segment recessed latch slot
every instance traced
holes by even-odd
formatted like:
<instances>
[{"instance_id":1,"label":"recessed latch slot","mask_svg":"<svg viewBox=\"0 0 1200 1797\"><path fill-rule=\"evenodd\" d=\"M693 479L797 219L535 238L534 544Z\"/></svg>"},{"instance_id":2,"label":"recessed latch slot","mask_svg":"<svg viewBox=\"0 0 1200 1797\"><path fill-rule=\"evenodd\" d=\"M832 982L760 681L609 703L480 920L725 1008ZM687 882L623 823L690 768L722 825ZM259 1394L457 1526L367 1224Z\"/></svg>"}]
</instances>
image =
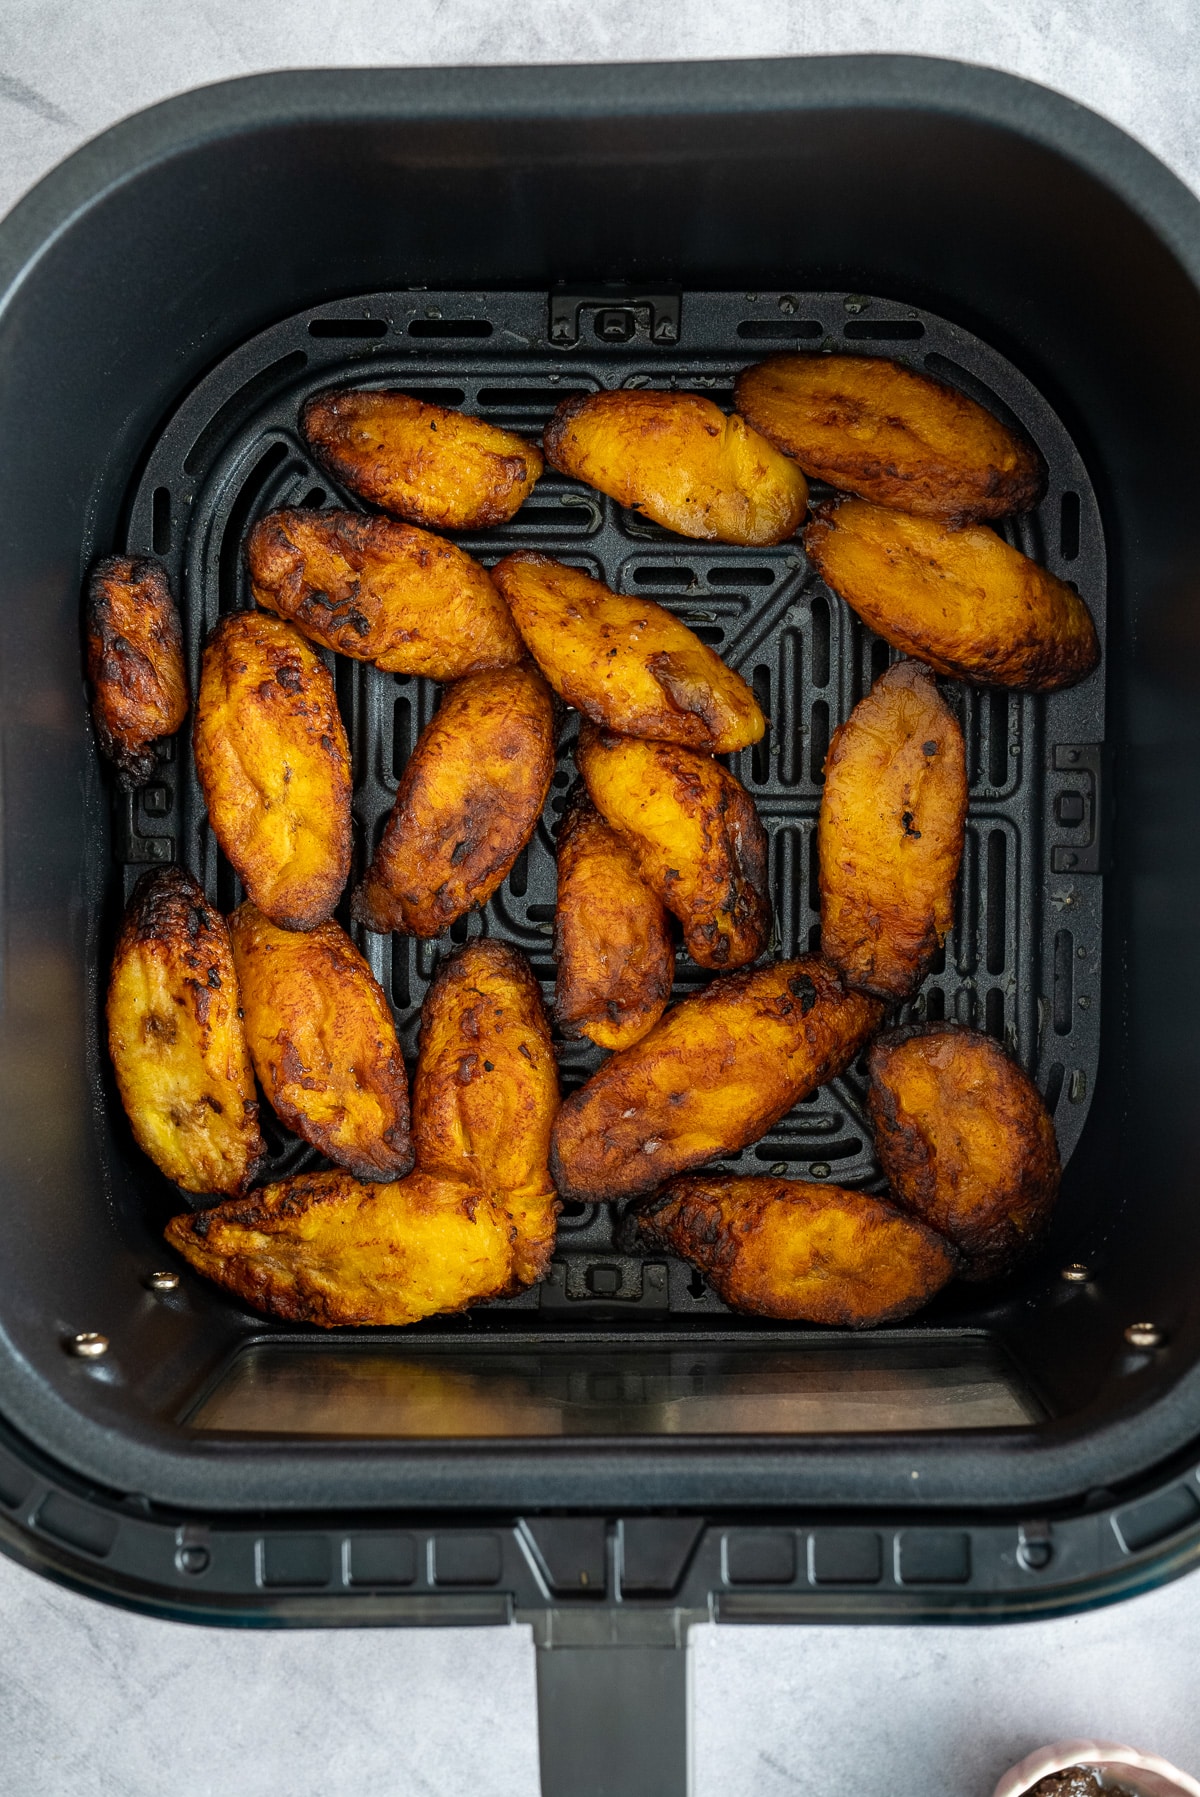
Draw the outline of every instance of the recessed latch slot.
<instances>
[{"instance_id":1,"label":"recessed latch slot","mask_svg":"<svg viewBox=\"0 0 1200 1797\"><path fill-rule=\"evenodd\" d=\"M587 338L602 343L621 345L637 339L672 347L679 342L681 303L678 293L631 293L614 290L607 293L552 292L549 297L549 340L555 347L570 347Z\"/></svg>"},{"instance_id":2,"label":"recessed latch slot","mask_svg":"<svg viewBox=\"0 0 1200 1797\"><path fill-rule=\"evenodd\" d=\"M1097 873L1101 871L1101 794L1102 750L1100 745L1059 745L1054 746L1052 764L1055 774L1069 777L1054 781L1052 805L1053 827L1065 840L1053 843L1051 850L1051 868L1054 873Z\"/></svg>"}]
</instances>

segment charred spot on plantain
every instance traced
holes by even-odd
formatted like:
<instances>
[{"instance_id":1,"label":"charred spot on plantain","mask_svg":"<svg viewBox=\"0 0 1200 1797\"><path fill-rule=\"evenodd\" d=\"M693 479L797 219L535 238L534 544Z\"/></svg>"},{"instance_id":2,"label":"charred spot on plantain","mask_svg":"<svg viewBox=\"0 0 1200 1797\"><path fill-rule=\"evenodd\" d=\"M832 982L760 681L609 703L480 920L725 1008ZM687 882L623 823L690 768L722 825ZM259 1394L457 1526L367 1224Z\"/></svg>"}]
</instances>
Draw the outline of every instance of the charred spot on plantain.
<instances>
[{"instance_id":1,"label":"charred spot on plantain","mask_svg":"<svg viewBox=\"0 0 1200 1797\"><path fill-rule=\"evenodd\" d=\"M930 740L923 743L923 753L928 757L932 757L937 753L938 745L936 741Z\"/></svg>"},{"instance_id":2,"label":"charred spot on plantain","mask_svg":"<svg viewBox=\"0 0 1200 1797\"><path fill-rule=\"evenodd\" d=\"M901 819L904 835L916 839L921 839L922 831L913 828L914 814L911 810L905 810L902 814Z\"/></svg>"},{"instance_id":3,"label":"charred spot on plantain","mask_svg":"<svg viewBox=\"0 0 1200 1797\"><path fill-rule=\"evenodd\" d=\"M816 1004L818 995L813 981L806 973L788 980L788 988L800 1001L801 1015L807 1015Z\"/></svg>"}]
</instances>

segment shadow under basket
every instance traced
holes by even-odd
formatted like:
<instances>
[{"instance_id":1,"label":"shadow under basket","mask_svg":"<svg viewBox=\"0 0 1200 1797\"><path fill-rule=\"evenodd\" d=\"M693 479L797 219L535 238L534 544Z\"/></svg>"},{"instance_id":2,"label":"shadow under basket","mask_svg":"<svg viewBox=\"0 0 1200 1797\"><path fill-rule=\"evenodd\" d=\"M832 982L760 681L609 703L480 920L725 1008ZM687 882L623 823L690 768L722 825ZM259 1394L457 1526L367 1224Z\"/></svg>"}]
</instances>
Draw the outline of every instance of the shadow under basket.
<instances>
[{"instance_id":1,"label":"shadow under basket","mask_svg":"<svg viewBox=\"0 0 1200 1797\"><path fill-rule=\"evenodd\" d=\"M56 170L0 226L0 424L10 449L0 500L3 889L0 1150L0 1545L55 1577L116 1601L196 1620L323 1624L533 1621L539 1646L544 1790L589 1797L619 1763L624 1797L685 1790L684 1646L688 1621L1016 1616L1102 1601L1190 1566L1200 1547L1200 1107L1200 434L1200 207L1150 155L1080 107L1015 79L942 62L851 58L592 69L319 72L253 78L178 98L115 127ZM1061 1203L1040 1252L1004 1286L953 1288L910 1324L862 1337L738 1317L682 1262L629 1253L618 1211L567 1205L550 1279L518 1298L402 1331L306 1333L269 1326L169 1259L160 1232L180 1198L134 1149L102 1050L103 980L124 898L146 866L184 862L225 910L241 895L209 832L184 733L138 795L118 794L94 751L81 672L80 591L93 558L119 550L162 556L182 597L191 676L214 618L249 603L239 546L253 521L275 505L355 505L311 462L295 421L304 397L326 384L394 385L535 436L566 395L625 385L701 390L726 406L741 366L794 348L893 355L1016 419L1040 447L1049 481L1037 511L1000 528L1084 595L1103 635L1103 667L1080 687L1045 698L945 684L967 735L971 811L957 916L944 956L905 1015L966 1021L1007 1043L1046 1094L1066 1164ZM769 830L776 952L806 953L818 938L814 829L828 737L892 656L809 570L799 540L759 551L682 540L551 471L509 526L460 540L485 563L532 546L669 607L743 672L772 720L765 742L733 759ZM549 989L554 827L570 782L570 719L550 801L534 840L497 896L438 943L362 936L412 1055L421 998L442 956L481 931L520 945ZM356 871L369 853L436 689L339 659L336 686L355 756ZM854 1067L728 1165L879 1189ZM589 1044L562 1045L567 1090L596 1064ZM298 1171L308 1151L276 1130L271 1171Z\"/></svg>"}]
</instances>

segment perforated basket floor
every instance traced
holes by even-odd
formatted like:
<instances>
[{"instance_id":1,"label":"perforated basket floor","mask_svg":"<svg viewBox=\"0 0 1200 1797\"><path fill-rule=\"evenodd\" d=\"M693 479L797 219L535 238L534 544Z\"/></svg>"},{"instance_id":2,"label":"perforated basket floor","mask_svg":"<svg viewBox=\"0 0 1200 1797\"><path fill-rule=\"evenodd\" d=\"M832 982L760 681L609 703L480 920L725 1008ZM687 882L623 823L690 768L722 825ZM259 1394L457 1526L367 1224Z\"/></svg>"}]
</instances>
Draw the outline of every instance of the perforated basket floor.
<instances>
[{"instance_id":1,"label":"perforated basket floor","mask_svg":"<svg viewBox=\"0 0 1200 1797\"><path fill-rule=\"evenodd\" d=\"M186 397L152 446L129 503L125 551L161 555L181 596L193 691L203 639L219 614L250 605L241 546L253 521L278 505L363 507L315 467L296 424L306 396L330 384L393 385L537 437L555 405L570 393L625 386L697 389L730 406L733 377L749 362L790 347L894 355L1016 419L1041 449L1050 477L1038 511L1001 526L1008 539L1078 587L1105 638L1105 555L1097 503L1078 452L1044 399L1013 367L977 339L933 315L858 295L703 293L646 296L399 292L365 296L294 316L242 346ZM906 1016L959 1019L1005 1040L1036 1078L1054 1114L1064 1160L1080 1137L1095 1076L1100 1022L1103 669L1078 688L1044 698L942 683L965 728L970 786L968 831L953 934ZM769 836L775 954L800 954L819 945L815 828L828 738L893 656L811 572L798 539L767 551L694 543L673 535L551 471L511 524L457 540L488 566L516 547L532 547L584 568L620 592L647 594L676 613L751 683L772 724L764 742L727 760L753 795ZM572 779L576 714L568 713L554 785L534 839L492 901L433 943L353 932L392 1001L407 1055L414 1055L421 1000L440 958L472 935L510 940L527 953L550 996L555 826ZM689 1267L619 1253L619 1214L607 1206L567 1205L551 1280L486 1312L542 1310L594 1321L644 1310L710 1318L725 1307ZM406 759L439 700L434 684L329 656L354 755L355 882L380 834ZM208 826L185 728L141 793L115 796L114 851L123 876L115 907L147 864L182 860L226 913L243 895ZM855 1069L805 1101L727 1167L879 1187ZM264 1105L275 1177L315 1162L313 1151L283 1133ZM559 1043L563 1088L577 1086L603 1056L588 1043ZM679 956L676 996L695 990L710 977Z\"/></svg>"}]
</instances>

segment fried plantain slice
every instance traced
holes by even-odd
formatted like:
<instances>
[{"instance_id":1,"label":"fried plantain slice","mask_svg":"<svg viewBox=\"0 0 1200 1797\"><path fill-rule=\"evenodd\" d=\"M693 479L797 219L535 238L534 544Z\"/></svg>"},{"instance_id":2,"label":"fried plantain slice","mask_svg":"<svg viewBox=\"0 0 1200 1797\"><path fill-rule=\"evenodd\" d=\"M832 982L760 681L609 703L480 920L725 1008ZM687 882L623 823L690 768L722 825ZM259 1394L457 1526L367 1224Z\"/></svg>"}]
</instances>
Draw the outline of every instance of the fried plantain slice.
<instances>
[{"instance_id":1,"label":"fried plantain slice","mask_svg":"<svg viewBox=\"0 0 1200 1797\"><path fill-rule=\"evenodd\" d=\"M86 610L87 673L92 689L92 712L100 750L116 766L120 784L128 790L143 785L152 777L156 765L155 744L180 728L188 708L188 686L183 657L181 624L164 566L154 559L113 556L97 562L89 582Z\"/></svg>"},{"instance_id":2,"label":"fried plantain slice","mask_svg":"<svg viewBox=\"0 0 1200 1797\"><path fill-rule=\"evenodd\" d=\"M330 919L308 932L280 930L247 900L230 919L230 933L240 989L247 1041L257 1076L270 1103L284 1125L360 1179L396 1179L412 1168L407 1077L390 1006L364 958L338 924Z\"/></svg>"},{"instance_id":3,"label":"fried plantain slice","mask_svg":"<svg viewBox=\"0 0 1200 1797\"><path fill-rule=\"evenodd\" d=\"M778 355L743 371L735 385L735 404L751 425L797 462L806 474L880 504L910 513L972 519L994 518L1033 507L1045 481L1038 453L1029 441L959 391L883 357L804 353Z\"/></svg>"},{"instance_id":4,"label":"fried plantain slice","mask_svg":"<svg viewBox=\"0 0 1200 1797\"><path fill-rule=\"evenodd\" d=\"M622 388L568 399L558 407L542 438L548 462L559 471L579 479L669 529L687 537L756 546L774 545L792 536L806 513L808 485L798 467L737 416L726 416L713 401L696 394Z\"/></svg>"},{"instance_id":5,"label":"fried plantain slice","mask_svg":"<svg viewBox=\"0 0 1200 1797\"><path fill-rule=\"evenodd\" d=\"M375 932L395 930L421 937L436 937L472 907L483 905L500 884L532 834L546 798L555 766L553 702L544 680L531 664L470 676L449 687L436 714L423 731L401 778L394 806L367 875L354 894L353 916Z\"/></svg>"},{"instance_id":6,"label":"fried plantain slice","mask_svg":"<svg viewBox=\"0 0 1200 1797\"><path fill-rule=\"evenodd\" d=\"M611 1051L632 1046L657 1023L667 1004L674 975L674 951L662 901L641 876L633 847L601 818L582 789L575 793L560 823L557 841L557 906L555 916L554 954L557 967L555 1017L562 1034L570 1040L582 1036Z\"/></svg>"},{"instance_id":7,"label":"fried plantain slice","mask_svg":"<svg viewBox=\"0 0 1200 1797\"><path fill-rule=\"evenodd\" d=\"M552 1137L551 1172L562 1197L610 1200L647 1192L673 1176L752 1143L796 1103L847 1067L881 1021L884 1007L866 995L846 991L833 967L815 956L715 980L706 990L674 1006L654 1029L635 1046L612 1056L560 1109Z\"/></svg>"},{"instance_id":8,"label":"fried plantain slice","mask_svg":"<svg viewBox=\"0 0 1200 1797\"><path fill-rule=\"evenodd\" d=\"M960 726L942 699L927 667L907 660L887 669L833 737L827 759L818 830L823 955L840 969L848 985L896 1002L914 993L952 925L955 886L963 849L967 800L965 749Z\"/></svg>"},{"instance_id":9,"label":"fried plantain slice","mask_svg":"<svg viewBox=\"0 0 1200 1797\"><path fill-rule=\"evenodd\" d=\"M727 1305L752 1314L852 1328L870 1327L907 1316L927 1302L953 1275L957 1263L953 1248L936 1232L881 1198L835 1186L772 1177L699 1175L673 1180L657 1198L633 1215L638 1233L645 1244L677 1254L701 1270Z\"/></svg>"},{"instance_id":10,"label":"fried plantain slice","mask_svg":"<svg viewBox=\"0 0 1200 1797\"><path fill-rule=\"evenodd\" d=\"M766 836L750 795L732 773L709 757L681 747L612 734L585 722L580 732L575 758L597 811L633 848L641 876L682 924L686 949L698 966L731 971L755 959L765 947L771 931Z\"/></svg>"},{"instance_id":11,"label":"fried plantain slice","mask_svg":"<svg viewBox=\"0 0 1200 1797\"><path fill-rule=\"evenodd\" d=\"M673 614L646 598L620 596L583 572L532 552L520 551L503 559L492 572L494 581L510 607L518 631L551 686L568 703L608 729L723 755L759 741L767 723L750 687Z\"/></svg>"},{"instance_id":12,"label":"fried plantain slice","mask_svg":"<svg viewBox=\"0 0 1200 1797\"><path fill-rule=\"evenodd\" d=\"M387 518L342 511L281 510L268 514L253 528L247 543L247 559L256 603L290 620L312 641L353 658L372 662L385 671L450 681L472 672L512 665L524 658L524 648L509 612L486 571L457 546L426 531Z\"/></svg>"},{"instance_id":13,"label":"fried plantain slice","mask_svg":"<svg viewBox=\"0 0 1200 1797\"><path fill-rule=\"evenodd\" d=\"M166 1240L197 1270L264 1314L286 1321L333 1327L344 1325L402 1325L488 1299L510 1295L514 1289L510 1219L496 1202L462 1182L418 1171L395 1183L365 1183L340 1170L297 1175L206 1211L176 1216L167 1227Z\"/></svg>"},{"instance_id":14,"label":"fried plantain slice","mask_svg":"<svg viewBox=\"0 0 1200 1797\"><path fill-rule=\"evenodd\" d=\"M1100 649L1091 614L1075 591L980 524L956 529L939 519L908 516L857 499L821 508L804 532L805 551L822 577L880 637L942 673L981 683L1043 692L1078 683L1099 665Z\"/></svg>"},{"instance_id":15,"label":"fried plantain slice","mask_svg":"<svg viewBox=\"0 0 1200 1797\"><path fill-rule=\"evenodd\" d=\"M121 1099L139 1146L171 1180L189 1192L240 1194L249 1186L265 1155L239 1001L238 981L225 920L209 906L199 885L181 868L170 867L145 874L135 887L126 910L111 969L107 997L108 1043Z\"/></svg>"},{"instance_id":16,"label":"fried plantain slice","mask_svg":"<svg viewBox=\"0 0 1200 1797\"><path fill-rule=\"evenodd\" d=\"M868 1106L881 1164L897 1201L953 1242L962 1254L964 1279L985 1280L1005 1274L1024 1256L1044 1227L1059 1190L1060 1162L1053 1122L1035 1085L992 1038L960 1026L940 1024L898 1029L880 1038L870 1051Z\"/></svg>"},{"instance_id":17,"label":"fried plantain slice","mask_svg":"<svg viewBox=\"0 0 1200 1797\"><path fill-rule=\"evenodd\" d=\"M240 612L221 618L205 646L194 730L195 763L215 836L255 904L273 923L292 930L309 930L331 914L349 872L351 779L349 751L330 673L291 624L262 612Z\"/></svg>"},{"instance_id":18,"label":"fried plantain slice","mask_svg":"<svg viewBox=\"0 0 1200 1797\"><path fill-rule=\"evenodd\" d=\"M355 494L407 520L436 529L478 529L507 522L528 497L545 466L539 449L525 439L468 414L419 401L399 390L330 390L313 395L303 407L301 422L307 442L324 467Z\"/></svg>"},{"instance_id":19,"label":"fried plantain slice","mask_svg":"<svg viewBox=\"0 0 1200 1797\"><path fill-rule=\"evenodd\" d=\"M426 1171L463 1180L495 1197L514 1221L514 1274L522 1285L545 1277L554 1245L559 1207L548 1169L550 1134L559 1103L557 1068L541 990L526 959L516 949L498 941L478 940L442 964L424 1000L414 1096L414 1137L419 1165Z\"/></svg>"}]
</instances>

